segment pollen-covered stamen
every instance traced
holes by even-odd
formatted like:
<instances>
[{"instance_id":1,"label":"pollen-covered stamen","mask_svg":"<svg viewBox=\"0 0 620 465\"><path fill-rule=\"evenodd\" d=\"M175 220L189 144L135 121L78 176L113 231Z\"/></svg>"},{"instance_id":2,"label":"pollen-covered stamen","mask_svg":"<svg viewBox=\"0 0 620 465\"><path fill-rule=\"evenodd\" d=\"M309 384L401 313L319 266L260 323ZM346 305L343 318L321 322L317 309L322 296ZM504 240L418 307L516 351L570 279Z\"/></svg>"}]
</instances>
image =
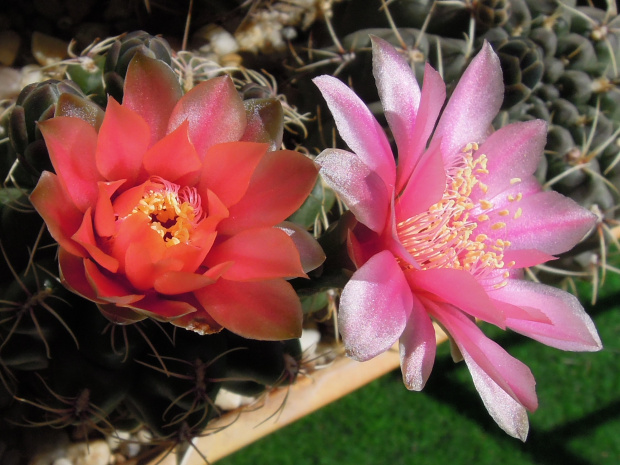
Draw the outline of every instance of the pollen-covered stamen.
<instances>
[{"instance_id":1,"label":"pollen-covered stamen","mask_svg":"<svg viewBox=\"0 0 620 465\"><path fill-rule=\"evenodd\" d=\"M197 224L201 220L203 215L200 196L194 187L182 187L159 178L151 178L151 187L135 207L132 213L143 212L149 219L150 227L160 235L168 247L181 243L189 243L192 232Z\"/></svg>"},{"instance_id":2,"label":"pollen-covered stamen","mask_svg":"<svg viewBox=\"0 0 620 465\"><path fill-rule=\"evenodd\" d=\"M498 274L493 271L511 267L515 263L504 263L503 258L505 249L510 246L510 242L502 239L492 238L485 234L476 234L475 231L479 224L490 220L490 214L495 205L487 200L479 200L476 204L471 198L475 188L485 195L488 188L477 177L488 174L486 154L476 154L479 145L471 143L464 148L460 162L448 170L446 190L441 200L426 211L397 224L397 234L401 242L422 269L449 268L467 270L481 280ZM499 231L507 226L502 220L490 225L491 231ZM511 213L507 208L496 213L501 217L508 217ZM519 208L513 215L515 219L522 214ZM505 285L505 276L502 282L493 284L495 287ZM400 265L404 268L411 266L403 261Z\"/></svg>"}]
</instances>

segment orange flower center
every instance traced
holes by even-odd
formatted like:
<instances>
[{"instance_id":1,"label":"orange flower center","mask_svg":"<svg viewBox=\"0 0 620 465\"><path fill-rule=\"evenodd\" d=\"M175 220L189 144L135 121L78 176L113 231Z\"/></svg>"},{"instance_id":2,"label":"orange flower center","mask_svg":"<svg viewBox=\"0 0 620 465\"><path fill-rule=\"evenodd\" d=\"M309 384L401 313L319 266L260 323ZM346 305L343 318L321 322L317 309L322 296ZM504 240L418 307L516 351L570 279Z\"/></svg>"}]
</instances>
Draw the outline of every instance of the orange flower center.
<instances>
[{"instance_id":1,"label":"orange flower center","mask_svg":"<svg viewBox=\"0 0 620 465\"><path fill-rule=\"evenodd\" d=\"M473 143L464 147L461 162L448 171L446 189L441 200L432 206L426 211L405 220L397 224L397 234L402 244L423 270L439 268L463 269L479 277L483 277L493 271L513 266L514 262L506 264L503 260L505 250L510 246L510 242L501 238L491 239L487 234L475 234L478 225L489 220L487 212L493 208L493 204L487 200L481 200L474 202L471 198L474 189L478 189L485 195L488 187L478 179L479 175L488 174L486 154L477 155L478 145ZM491 226L492 230L499 231L507 225L499 220ZM503 275L504 280L494 286L500 287L506 284L505 280L508 276L507 270ZM509 214L508 210L501 210L498 215L503 216ZM411 268L408 264L401 262L403 268ZM522 213L518 208L515 219Z\"/></svg>"},{"instance_id":2,"label":"orange flower center","mask_svg":"<svg viewBox=\"0 0 620 465\"><path fill-rule=\"evenodd\" d=\"M195 188L186 186L182 188L177 185L161 179L155 179L155 187L161 182L162 190L155 188L147 191L131 213L143 212L149 219L151 228L160 235L168 247L181 243L188 243L194 228L202 215L202 211L200 203L200 196Z\"/></svg>"}]
</instances>

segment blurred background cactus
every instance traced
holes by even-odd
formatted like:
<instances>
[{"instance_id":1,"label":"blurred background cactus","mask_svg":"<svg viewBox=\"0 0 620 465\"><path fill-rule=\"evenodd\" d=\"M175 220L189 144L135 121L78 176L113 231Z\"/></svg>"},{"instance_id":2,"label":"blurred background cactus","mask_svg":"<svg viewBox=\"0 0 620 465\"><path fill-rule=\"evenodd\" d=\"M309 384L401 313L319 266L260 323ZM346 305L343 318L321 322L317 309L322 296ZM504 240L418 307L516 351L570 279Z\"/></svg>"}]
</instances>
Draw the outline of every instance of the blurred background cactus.
<instances>
[{"instance_id":1,"label":"blurred background cactus","mask_svg":"<svg viewBox=\"0 0 620 465\"><path fill-rule=\"evenodd\" d=\"M596 230L575 249L550 265L530 270L532 277L574 290L574 280L587 280L595 291L608 272L620 273L618 256L620 163L620 22L615 1L538 0L299 0L294 2L270 0L109 1L104 3L72 0L8 1L0 15L0 171L3 183L0 193L0 301L0 437L10 437L26 427L63 427L74 440L113 434L131 444L146 425L150 440L164 448L185 444L219 413L218 391L256 397L266 390L295 381L303 355L299 341L269 342L248 341L227 333L205 337L151 321L116 327L103 318L95 305L68 292L60 284L53 240L27 199L41 172L52 167L36 123L49 118L75 115L100 125L108 95L121 101L125 71L137 50L172 66L186 91L201 81L226 72L232 76L250 117L260 119L264 131L275 133L284 125L283 146L316 156L323 148L340 144L310 77L332 73L350 84L384 123L372 76L369 33L383 37L403 51L421 82L426 60L441 73L450 90L485 39L497 50L504 73L506 97L495 126L542 117L549 125L545 156L537 174L544 185L571 197L600 216ZM348 259L342 252L346 238L342 204L319 179L310 197L291 220L314 233L330 259L307 279L292 282L301 297L309 327L320 327L327 337L333 337L332 312L337 291L346 282ZM13 456L24 446L16 441Z\"/></svg>"}]
</instances>

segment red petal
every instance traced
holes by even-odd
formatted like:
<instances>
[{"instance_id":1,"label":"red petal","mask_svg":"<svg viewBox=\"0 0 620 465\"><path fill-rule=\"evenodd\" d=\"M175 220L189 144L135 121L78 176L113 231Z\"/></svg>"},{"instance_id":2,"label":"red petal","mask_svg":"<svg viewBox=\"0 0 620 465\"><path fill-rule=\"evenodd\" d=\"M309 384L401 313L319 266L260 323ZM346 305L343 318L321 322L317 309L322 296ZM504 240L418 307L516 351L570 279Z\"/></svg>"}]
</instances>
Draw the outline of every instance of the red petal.
<instances>
[{"instance_id":1,"label":"red petal","mask_svg":"<svg viewBox=\"0 0 620 465\"><path fill-rule=\"evenodd\" d=\"M148 242L144 242L130 242L125 253L125 274L127 278L134 287L139 290L145 292L153 289L154 283L156 278L163 273L173 270L177 271L182 268L182 261L160 263L158 267L155 262L160 262L159 257L154 257L150 254L156 251L148 246ZM157 240L161 240L158 236Z\"/></svg>"},{"instance_id":2,"label":"red petal","mask_svg":"<svg viewBox=\"0 0 620 465\"><path fill-rule=\"evenodd\" d=\"M73 292L95 302L102 303L105 302L97 298L96 294L86 277L84 263L84 258L73 255L60 246L58 254L60 277L62 283Z\"/></svg>"},{"instance_id":3,"label":"red petal","mask_svg":"<svg viewBox=\"0 0 620 465\"><path fill-rule=\"evenodd\" d=\"M95 290L97 297L111 303L122 305L128 305L141 299L145 296L133 294L127 288L117 281L110 278L103 274L95 263L88 259L84 259L84 265L87 279L91 285Z\"/></svg>"},{"instance_id":4,"label":"red petal","mask_svg":"<svg viewBox=\"0 0 620 465\"><path fill-rule=\"evenodd\" d=\"M118 306L113 304L99 304L98 307L101 313L111 322L118 325L123 325L132 324L143 320L147 318L147 316L127 307Z\"/></svg>"},{"instance_id":5,"label":"red petal","mask_svg":"<svg viewBox=\"0 0 620 465\"><path fill-rule=\"evenodd\" d=\"M192 292L202 288L215 282L215 280L203 275L188 272L178 271L170 271L159 276L154 283L154 289L158 292L162 294L172 295Z\"/></svg>"},{"instance_id":6,"label":"red petal","mask_svg":"<svg viewBox=\"0 0 620 465\"><path fill-rule=\"evenodd\" d=\"M218 227L218 231L230 235L242 230L262 226L270 226L280 223L297 210L312 190L317 176L317 168L313 161L299 153L286 150L267 153L256 169L245 196L235 205L230 208L230 217L222 221Z\"/></svg>"},{"instance_id":7,"label":"red petal","mask_svg":"<svg viewBox=\"0 0 620 465\"><path fill-rule=\"evenodd\" d=\"M41 176L37 185L30 196L30 201L37 211L43 218L51 235L59 244L63 248L73 255L85 257L87 252L78 244L73 241L71 237L79 228L83 218L83 214L74 205L69 198L67 193L56 175L50 172L44 171Z\"/></svg>"},{"instance_id":8,"label":"red petal","mask_svg":"<svg viewBox=\"0 0 620 465\"><path fill-rule=\"evenodd\" d=\"M198 156L202 159L210 147L219 143L237 141L242 137L246 126L245 108L229 76L222 76L204 81L195 87L182 97L174 108L169 121L168 132L170 132L178 127L185 121L189 121L189 129L190 139L196 149Z\"/></svg>"},{"instance_id":9,"label":"red petal","mask_svg":"<svg viewBox=\"0 0 620 465\"><path fill-rule=\"evenodd\" d=\"M322 248L314 237L303 227L292 222L286 221L276 226L283 230L293 241L298 251L304 273L318 268L326 260L326 256Z\"/></svg>"},{"instance_id":10,"label":"red petal","mask_svg":"<svg viewBox=\"0 0 620 465\"><path fill-rule=\"evenodd\" d=\"M119 194L113 202L114 213L120 218L125 218L135 209L141 199L144 197L146 188L146 183L131 188Z\"/></svg>"},{"instance_id":11,"label":"red petal","mask_svg":"<svg viewBox=\"0 0 620 465\"><path fill-rule=\"evenodd\" d=\"M183 92L176 75L169 66L160 60L150 58L140 53L136 53L128 66L124 88L123 105L139 114L146 122L150 128L150 145L154 144L165 136L169 118L175 105L182 96Z\"/></svg>"},{"instance_id":12,"label":"red petal","mask_svg":"<svg viewBox=\"0 0 620 465\"><path fill-rule=\"evenodd\" d=\"M110 237L115 233L116 227L115 221L116 219L111 200L111 197L124 182L124 180L112 182L99 182L98 185L99 192L94 217L95 228L99 236L104 237Z\"/></svg>"},{"instance_id":13,"label":"red petal","mask_svg":"<svg viewBox=\"0 0 620 465\"><path fill-rule=\"evenodd\" d=\"M60 117L47 120L38 124L50 154L50 158L61 183L77 208L83 212L95 203L98 195L97 181L103 180L97 169L95 161L95 153L97 141L97 134L94 128L86 122L78 118L64 117Z\"/></svg>"},{"instance_id":14,"label":"red petal","mask_svg":"<svg viewBox=\"0 0 620 465\"><path fill-rule=\"evenodd\" d=\"M72 238L86 249L90 255L97 263L111 272L114 273L118 270L119 264L118 260L101 250L94 235L92 215L89 208L84 214L83 221L79 229L72 237Z\"/></svg>"},{"instance_id":15,"label":"red petal","mask_svg":"<svg viewBox=\"0 0 620 465\"><path fill-rule=\"evenodd\" d=\"M283 280L270 280L258 282L236 282L220 279L219 281L196 292L195 295L208 312L219 324L242 337L261 340L281 340L299 337L301 333L302 315L301 305L297 296L291 285Z\"/></svg>"},{"instance_id":16,"label":"red petal","mask_svg":"<svg viewBox=\"0 0 620 465\"><path fill-rule=\"evenodd\" d=\"M193 272L200 266L211 249L217 235L215 232L207 232L203 234L194 231L191 238L191 243L187 244L181 243L165 249L164 259L169 260L177 260L183 263L182 271Z\"/></svg>"},{"instance_id":17,"label":"red petal","mask_svg":"<svg viewBox=\"0 0 620 465\"><path fill-rule=\"evenodd\" d=\"M116 236L112 244L111 253L119 262L121 272L128 272L126 269L133 260L127 260L126 256L126 252L132 244L141 245L147 254L141 261L148 261L153 262L161 259L164 254L165 245L160 235L151 228L147 217L143 213L139 212L129 216L121 221L117 221L118 228Z\"/></svg>"},{"instance_id":18,"label":"red petal","mask_svg":"<svg viewBox=\"0 0 620 465\"><path fill-rule=\"evenodd\" d=\"M229 211L216 194L212 190L207 190L206 195L201 194L202 201L207 200L207 209L206 207L207 217L201 221L200 226L206 230L215 230L221 220L229 216ZM204 202L203 207L204 209Z\"/></svg>"},{"instance_id":19,"label":"red petal","mask_svg":"<svg viewBox=\"0 0 620 465\"><path fill-rule=\"evenodd\" d=\"M210 268L220 263L229 261L234 263L222 276L226 279L237 281L251 281L278 278L285 278L306 276L301 265L299 254L292 239L282 230L275 228L262 228L258 229L245 230L213 248L206 257L204 264Z\"/></svg>"},{"instance_id":20,"label":"red petal","mask_svg":"<svg viewBox=\"0 0 620 465\"><path fill-rule=\"evenodd\" d=\"M159 141L148 150L143 159L144 167L149 175L159 176L171 182L175 182L181 177L193 172L198 172L201 167L201 163L191 142L189 141L188 130L189 123L185 120L179 127Z\"/></svg>"},{"instance_id":21,"label":"red petal","mask_svg":"<svg viewBox=\"0 0 620 465\"><path fill-rule=\"evenodd\" d=\"M216 194L225 206L229 207L239 201L247 191L252 176L257 166L267 152L268 145L264 144L248 142L232 142L213 146L208 150L203 162L203 170L198 188L201 195L209 189Z\"/></svg>"},{"instance_id":22,"label":"red petal","mask_svg":"<svg viewBox=\"0 0 620 465\"><path fill-rule=\"evenodd\" d=\"M96 161L98 170L104 178L111 181L123 179L127 179L129 185L133 185L140 172L143 157L149 145L150 139L150 131L149 127L142 117L132 110L117 103L114 99L110 98L106 110L106 114L99 133L96 151Z\"/></svg>"},{"instance_id":23,"label":"red petal","mask_svg":"<svg viewBox=\"0 0 620 465\"><path fill-rule=\"evenodd\" d=\"M131 308L134 308L157 320L164 321L168 321L191 313L196 312L196 308L192 305L184 301L162 299L162 298L155 296L147 296L147 297L131 305Z\"/></svg>"}]
</instances>

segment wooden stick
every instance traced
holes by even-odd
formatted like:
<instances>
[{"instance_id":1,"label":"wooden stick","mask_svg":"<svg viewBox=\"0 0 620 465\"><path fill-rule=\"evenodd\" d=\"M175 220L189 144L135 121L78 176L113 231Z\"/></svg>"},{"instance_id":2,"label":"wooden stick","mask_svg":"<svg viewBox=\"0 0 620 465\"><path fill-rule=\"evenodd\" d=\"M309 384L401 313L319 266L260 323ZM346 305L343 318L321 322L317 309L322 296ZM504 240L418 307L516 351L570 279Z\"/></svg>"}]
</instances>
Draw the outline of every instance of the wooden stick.
<instances>
[{"instance_id":1,"label":"wooden stick","mask_svg":"<svg viewBox=\"0 0 620 465\"><path fill-rule=\"evenodd\" d=\"M207 428L216 432L194 439L194 446L212 463L301 418L361 387L379 377L399 367L400 361L398 348L396 344L392 349L366 362L360 363L343 356L336 359L329 367L316 371L309 376L301 378L293 385L286 388L281 388L268 393L263 405L258 408L230 412L215 420ZM205 465L203 458L191 447L183 459L181 465ZM172 453L163 459L160 457L151 463L163 465L176 465L176 454ZM437 344L448 338L436 325L436 334Z\"/></svg>"}]
</instances>

